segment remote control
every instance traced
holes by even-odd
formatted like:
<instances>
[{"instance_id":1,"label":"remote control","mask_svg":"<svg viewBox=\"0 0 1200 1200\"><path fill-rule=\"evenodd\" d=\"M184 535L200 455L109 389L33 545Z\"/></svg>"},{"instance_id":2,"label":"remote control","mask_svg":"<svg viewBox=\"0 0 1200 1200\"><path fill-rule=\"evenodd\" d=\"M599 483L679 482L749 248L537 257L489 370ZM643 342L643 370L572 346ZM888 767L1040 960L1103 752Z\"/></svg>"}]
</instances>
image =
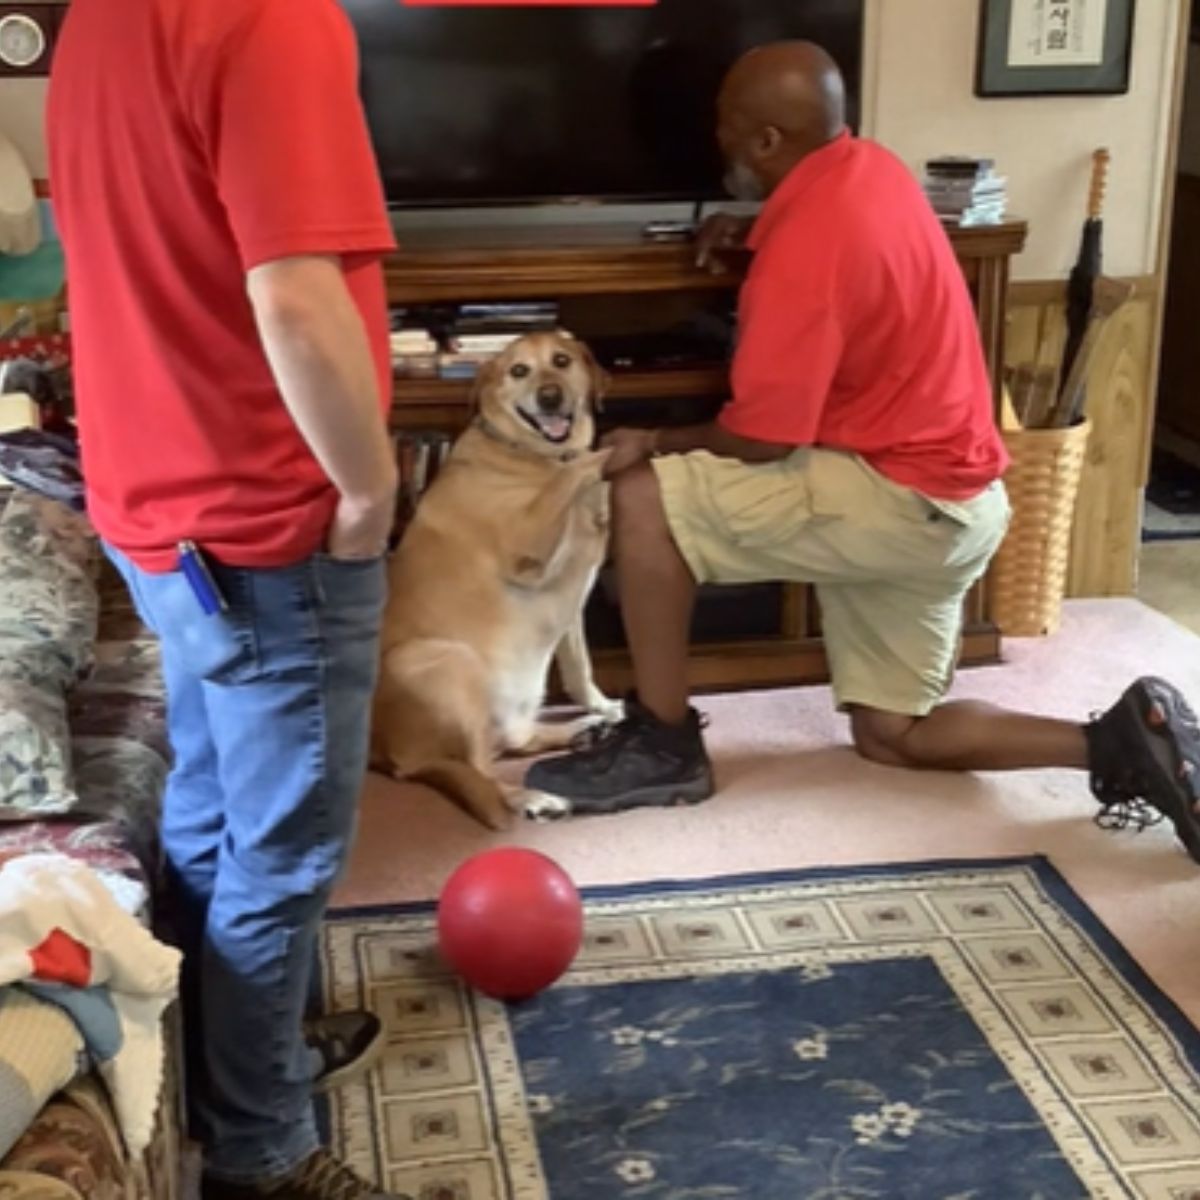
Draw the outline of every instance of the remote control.
<instances>
[{"instance_id":1,"label":"remote control","mask_svg":"<svg viewBox=\"0 0 1200 1200\"><path fill-rule=\"evenodd\" d=\"M690 241L696 236L696 226L690 221L653 220L646 223L641 233L647 240L666 241Z\"/></svg>"}]
</instances>

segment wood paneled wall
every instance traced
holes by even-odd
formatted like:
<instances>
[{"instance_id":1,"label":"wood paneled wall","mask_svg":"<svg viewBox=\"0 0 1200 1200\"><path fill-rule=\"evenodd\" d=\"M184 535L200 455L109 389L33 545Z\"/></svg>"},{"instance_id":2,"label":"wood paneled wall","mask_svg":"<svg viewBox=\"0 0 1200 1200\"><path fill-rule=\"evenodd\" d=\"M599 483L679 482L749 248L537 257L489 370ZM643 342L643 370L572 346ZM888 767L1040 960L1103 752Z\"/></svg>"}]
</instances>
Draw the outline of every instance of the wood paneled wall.
<instances>
[{"instance_id":1,"label":"wood paneled wall","mask_svg":"<svg viewBox=\"0 0 1200 1200\"><path fill-rule=\"evenodd\" d=\"M1129 595L1135 591L1141 520L1142 491L1145 484L1153 414L1157 320L1160 290L1155 277L1138 278L1133 299L1112 318L1088 382L1088 410L1093 426L1076 514L1068 589L1071 596ZM1044 338L1060 345L1064 326L1065 286L1063 282L1018 282L1011 285L1005 358L1008 364L1034 360Z\"/></svg>"}]
</instances>

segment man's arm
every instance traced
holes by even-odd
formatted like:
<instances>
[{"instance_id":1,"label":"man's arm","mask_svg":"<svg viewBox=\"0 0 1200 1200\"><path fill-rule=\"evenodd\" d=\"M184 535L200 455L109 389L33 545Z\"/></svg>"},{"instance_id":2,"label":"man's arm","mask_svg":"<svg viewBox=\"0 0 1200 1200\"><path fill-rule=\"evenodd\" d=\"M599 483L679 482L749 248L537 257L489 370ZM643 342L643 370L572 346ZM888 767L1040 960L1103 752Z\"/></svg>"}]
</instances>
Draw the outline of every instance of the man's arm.
<instances>
[{"instance_id":1,"label":"man's arm","mask_svg":"<svg viewBox=\"0 0 1200 1200\"><path fill-rule=\"evenodd\" d=\"M372 557L383 550L393 521L397 472L380 406L376 368L361 315L350 295L338 258L314 255L284 258L254 267L248 273L248 290L264 349L289 413L340 496L327 547L334 557Z\"/></svg>"},{"instance_id":2,"label":"man's arm","mask_svg":"<svg viewBox=\"0 0 1200 1200\"><path fill-rule=\"evenodd\" d=\"M716 421L698 425L652 429L618 429L603 437L601 445L612 449L612 454L605 468L605 474L610 477L659 454L679 454L702 451L752 464L770 463L786 457L796 449L796 445L772 443L744 437L733 433Z\"/></svg>"},{"instance_id":3,"label":"man's arm","mask_svg":"<svg viewBox=\"0 0 1200 1200\"><path fill-rule=\"evenodd\" d=\"M717 456L737 459L750 464L773 462L785 457L796 449L795 445L767 442L741 436L732 432L716 421L705 424L656 430L653 442L653 454L688 453L694 451L707 451Z\"/></svg>"},{"instance_id":4,"label":"man's arm","mask_svg":"<svg viewBox=\"0 0 1200 1200\"><path fill-rule=\"evenodd\" d=\"M833 289L836 265L805 259L805 274L798 275L793 263L764 260L760 257L741 293L741 334L732 368L733 396L713 423L675 429L614 431L603 443L614 448L606 470L612 476L659 453L685 453L701 450L753 464L774 462L817 440L821 419L845 346Z\"/></svg>"}]
</instances>

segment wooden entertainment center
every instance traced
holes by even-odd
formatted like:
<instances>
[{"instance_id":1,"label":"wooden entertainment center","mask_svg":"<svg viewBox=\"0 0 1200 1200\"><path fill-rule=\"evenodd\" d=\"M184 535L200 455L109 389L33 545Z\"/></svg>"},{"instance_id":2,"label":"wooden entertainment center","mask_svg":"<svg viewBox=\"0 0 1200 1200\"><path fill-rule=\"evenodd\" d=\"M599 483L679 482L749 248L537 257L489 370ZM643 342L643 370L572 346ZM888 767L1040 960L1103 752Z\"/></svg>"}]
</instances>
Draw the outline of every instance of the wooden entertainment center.
<instances>
[{"instance_id":1,"label":"wooden entertainment center","mask_svg":"<svg viewBox=\"0 0 1200 1200\"><path fill-rule=\"evenodd\" d=\"M496 300L543 299L561 302L564 324L584 339L601 330L609 333L650 329L663 314L717 298L728 301L740 283L747 260L741 254L728 256L728 270L718 275L696 268L692 244L647 241L637 226L593 225L573 227L402 230L400 251L387 265L388 296L392 306ZM815 596L809 587L788 585L783 589L778 628L769 636L696 645L690 660L691 680L698 691L825 681L828 677ZM952 230L951 240L976 306L982 342L992 376L998 412L1001 389L1009 259L1023 248L1026 227L1013 221L999 226ZM726 363L616 372L607 399L606 424L615 426L637 404L658 403L673 421L707 419L728 393ZM437 379L397 379L392 417L394 429L460 431L468 420L469 381ZM961 662L967 665L995 662L999 656L1001 635L990 618L987 580L968 597ZM604 688L617 694L632 682L627 657L619 648L596 652L597 673Z\"/></svg>"}]
</instances>

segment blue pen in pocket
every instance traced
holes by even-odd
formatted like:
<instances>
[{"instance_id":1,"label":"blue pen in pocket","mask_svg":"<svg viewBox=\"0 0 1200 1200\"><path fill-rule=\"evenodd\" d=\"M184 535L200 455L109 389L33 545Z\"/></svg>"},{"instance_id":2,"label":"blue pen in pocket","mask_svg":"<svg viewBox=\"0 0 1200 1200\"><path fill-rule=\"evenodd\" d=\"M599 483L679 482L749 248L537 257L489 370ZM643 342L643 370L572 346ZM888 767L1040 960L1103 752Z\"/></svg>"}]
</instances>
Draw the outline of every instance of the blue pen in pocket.
<instances>
[{"instance_id":1,"label":"blue pen in pocket","mask_svg":"<svg viewBox=\"0 0 1200 1200\"><path fill-rule=\"evenodd\" d=\"M205 561L202 554L193 541L187 540L179 542L178 549L180 568L192 589L204 613L210 615L226 611L228 606Z\"/></svg>"}]
</instances>

